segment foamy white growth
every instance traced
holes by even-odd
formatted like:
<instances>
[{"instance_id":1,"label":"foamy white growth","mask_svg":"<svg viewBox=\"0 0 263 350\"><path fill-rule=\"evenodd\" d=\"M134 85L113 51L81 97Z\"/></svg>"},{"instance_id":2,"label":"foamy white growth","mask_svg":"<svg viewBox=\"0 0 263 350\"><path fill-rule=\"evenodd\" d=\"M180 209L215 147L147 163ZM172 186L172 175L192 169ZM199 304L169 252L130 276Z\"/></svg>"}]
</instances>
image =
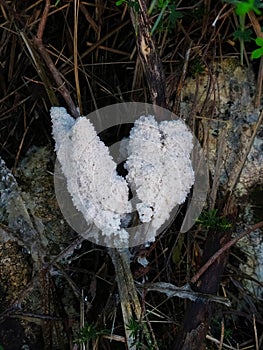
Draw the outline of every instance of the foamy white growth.
<instances>
[{"instance_id":1,"label":"foamy white growth","mask_svg":"<svg viewBox=\"0 0 263 350\"><path fill-rule=\"evenodd\" d=\"M132 210L128 197L129 185L132 191L138 197L133 199L136 203L136 209L142 223L150 223L146 228L152 230L146 240L153 240L157 231L168 218L172 210L176 205L184 202L189 191L194 182L194 174L191 163L190 156L193 147L191 134L183 122L179 120L175 121L164 121L158 124L153 115L143 116L138 119L130 133L128 142L123 143L127 149L128 155L126 166L128 173L126 180L117 174L116 165L111 156L109 150L99 138L91 122L83 116L75 120L62 108L55 107L50 110L53 126L53 134L56 144L57 157L61 164L63 173L67 181L67 188L72 198L73 204L83 215L87 222L95 224L105 236L124 246L129 242L129 234L124 228Z\"/></svg>"},{"instance_id":2,"label":"foamy white growth","mask_svg":"<svg viewBox=\"0 0 263 350\"><path fill-rule=\"evenodd\" d=\"M53 127L52 131L54 140L55 140L55 150L58 151L63 141L69 134L71 130L71 129L75 123L75 119L72 117L67 113L65 108L61 107L52 107L51 110L51 115Z\"/></svg>"},{"instance_id":3,"label":"foamy white growth","mask_svg":"<svg viewBox=\"0 0 263 350\"><path fill-rule=\"evenodd\" d=\"M61 164L63 173L67 181L67 188L72 198L74 206L80 211L88 222L93 222L106 235L117 234L121 229L121 219L124 214L130 210L130 205L128 201L128 187L125 179L119 176L116 171L116 165L109 153L108 148L99 139L93 126L88 119L84 117L80 117L76 120L67 114L64 108L53 107L51 110L51 115L53 126L53 134L56 144L57 157ZM125 235L122 229L120 236L124 237Z\"/></svg>"},{"instance_id":4,"label":"foamy white growth","mask_svg":"<svg viewBox=\"0 0 263 350\"><path fill-rule=\"evenodd\" d=\"M190 156L193 147L191 134L183 122L179 120L162 122L158 125L153 116L142 116L136 122L130 134L130 139L128 147L129 151L129 156L126 163L126 167L128 171L127 180L131 185L132 189L135 190L139 201L136 206L141 222L148 222L152 220L151 224L153 229L157 230L169 217L170 213L175 206L184 202L189 191L194 182L194 174L191 163Z\"/></svg>"}]
</instances>

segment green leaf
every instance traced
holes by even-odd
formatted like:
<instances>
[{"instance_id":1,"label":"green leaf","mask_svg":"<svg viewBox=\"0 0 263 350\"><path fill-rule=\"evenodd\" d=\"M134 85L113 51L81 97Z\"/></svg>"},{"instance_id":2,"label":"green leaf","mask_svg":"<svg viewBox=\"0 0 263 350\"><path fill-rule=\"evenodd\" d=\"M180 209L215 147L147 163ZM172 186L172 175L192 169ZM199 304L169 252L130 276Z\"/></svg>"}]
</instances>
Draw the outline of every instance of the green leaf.
<instances>
[{"instance_id":1,"label":"green leaf","mask_svg":"<svg viewBox=\"0 0 263 350\"><path fill-rule=\"evenodd\" d=\"M254 3L255 7L258 8L258 9L263 8L263 5L262 0L255 0Z\"/></svg>"},{"instance_id":2,"label":"green leaf","mask_svg":"<svg viewBox=\"0 0 263 350\"><path fill-rule=\"evenodd\" d=\"M242 2L238 4L236 8L236 14L240 16L243 15L247 14L251 9L250 5L248 3L244 3Z\"/></svg>"},{"instance_id":3,"label":"green leaf","mask_svg":"<svg viewBox=\"0 0 263 350\"><path fill-rule=\"evenodd\" d=\"M115 5L118 6L123 5L121 4L125 3L126 0L120 0L116 1Z\"/></svg>"},{"instance_id":4,"label":"green leaf","mask_svg":"<svg viewBox=\"0 0 263 350\"><path fill-rule=\"evenodd\" d=\"M263 38L259 37L257 37L255 41L258 46L263 47Z\"/></svg>"},{"instance_id":5,"label":"green leaf","mask_svg":"<svg viewBox=\"0 0 263 350\"><path fill-rule=\"evenodd\" d=\"M247 2L243 1L239 2L236 7L236 14L240 16L245 15L249 12L252 11L254 11L257 15L261 14L261 12L258 8L255 3L255 0L248 0Z\"/></svg>"},{"instance_id":6,"label":"green leaf","mask_svg":"<svg viewBox=\"0 0 263 350\"><path fill-rule=\"evenodd\" d=\"M166 1L164 0L159 0L158 3L158 8L161 9L165 6L166 8Z\"/></svg>"},{"instance_id":7,"label":"green leaf","mask_svg":"<svg viewBox=\"0 0 263 350\"><path fill-rule=\"evenodd\" d=\"M226 230L232 227L230 223L226 218L218 216L218 210L216 209L211 209L213 210L204 211L196 221L196 223L198 223L202 225L204 229L219 229Z\"/></svg>"},{"instance_id":8,"label":"green leaf","mask_svg":"<svg viewBox=\"0 0 263 350\"><path fill-rule=\"evenodd\" d=\"M138 322L135 318L131 318L129 321L128 325L127 323L127 328L130 332L130 335L134 338L138 338L136 337L140 334L139 333L142 329L143 328L139 321Z\"/></svg>"},{"instance_id":9,"label":"green leaf","mask_svg":"<svg viewBox=\"0 0 263 350\"><path fill-rule=\"evenodd\" d=\"M251 57L252 59L256 59L262 57L263 55L263 38L259 37L258 36L255 40L256 44L261 48L256 49L253 51L252 52Z\"/></svg>"},{"instance_id":10,"label":"green leaf","mask_svg":"<svg viewBox=\"0 0 263 350\"><path fill-rule=\"evenodd\" d=\"M128 6L132 8L134 8L135 12L139 12L139 7L140 9L138 1L128 1Z\"/></svg>"},{"instance_id":11,"label":"green leaf","mask_svg":"<svg viewBox=\"0 0 263 350\"><path fill-rule=\"evenodd\" d=\"M257 49L253 51L252 50L251 58L254 59L261 58L263 55L263 48L258 48L260 49Z\"/></svg>"},{"instance_id":12,"label":"green leaf","mask_svg":"<svg viewBox=\"0 0 263 350\"><path fill-rule=\"evenodd\" d=\"M181 18L183 18L184 14L182 11L177 11L176 9L176 5L173 4L168 7L170 12L169 16L169 20L172 25L176 24L176 21Z\"/></svg>"},{"instance_id":13,"label":"green leaf","mask_svg":"<svg viewBox=\"0 0 263 350\"><path fill-rule=\"evenodd\" d=\"M256 7L254 7L253 10L255 13L255 14L260 15L261 15L261 11ZM261 5L261 7L262 7L262 6Z\"/></svg>"}]
</instances>

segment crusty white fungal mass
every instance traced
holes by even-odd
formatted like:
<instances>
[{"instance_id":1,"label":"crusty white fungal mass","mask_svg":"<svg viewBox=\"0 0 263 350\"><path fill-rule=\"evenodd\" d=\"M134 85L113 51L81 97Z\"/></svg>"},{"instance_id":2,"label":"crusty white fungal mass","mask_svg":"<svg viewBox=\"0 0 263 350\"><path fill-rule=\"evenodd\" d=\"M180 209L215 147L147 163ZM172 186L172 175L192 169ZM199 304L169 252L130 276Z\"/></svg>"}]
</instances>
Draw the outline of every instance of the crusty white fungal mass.
<instances>
[{"instance_id":1,"label":"crusty white fungal mass","mask_svg":"<svg viewBox=\"0 0 263 350\"><path fill-rule=\"evenodd\" d=\"M179 120L168 121L164 121L158 124L153 116L141 116L136 122L131 132L128 147L129 156L126 162L126 167L128 171L127 179L133 191L135 191L138 198L136 206L141 222L148 222L151 220L152 228L157 230L169 217L170 213L175 206L184 202L194 182L194 174L191 163L190 156L193 146L191 133L183 122Z\"/></svg>"},{"instance_id":2,"label":"crusty white fungal mass","mask_svg":"<svg viewBox=\"0 0 263 350\"><path fill-rule=\"evenodd\" d=\"M106 235L117 234L118 230L124 235L126 234L121 229L121 217L130 211L130 204L128 201L128 186L124 178L118 175L116 171L116 165L109 153L108 149L98 137L94 128L90 121L84 117L79 117L76 121L68 114L64 108L53 107L51 110L51 115L53 126L53 135L56 142L56 146L57 156L67 181L67 188L72 198L73 204L83 215L87 222L93 222Z\"/></svg>"}]
</instances>

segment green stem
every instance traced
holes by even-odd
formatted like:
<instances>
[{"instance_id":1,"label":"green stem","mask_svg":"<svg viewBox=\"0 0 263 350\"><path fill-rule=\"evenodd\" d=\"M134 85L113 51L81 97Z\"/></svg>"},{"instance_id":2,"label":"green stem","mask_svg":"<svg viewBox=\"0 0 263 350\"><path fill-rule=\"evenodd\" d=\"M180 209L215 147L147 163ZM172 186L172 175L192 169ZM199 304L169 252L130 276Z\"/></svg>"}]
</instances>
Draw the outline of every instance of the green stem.
<instances>
[{"instance_id":1,"label":"green stem","mask_svg":"<svg viewBox=\"0 0 263 350\"><path fill-rule=\"evenodd\" d=\"M152 36L158 26L163 16L164 12L166 9L169 3L169 0L166 0L157 19L153 26L151 32L151 34Z\"/></svg>"}]
</instances>

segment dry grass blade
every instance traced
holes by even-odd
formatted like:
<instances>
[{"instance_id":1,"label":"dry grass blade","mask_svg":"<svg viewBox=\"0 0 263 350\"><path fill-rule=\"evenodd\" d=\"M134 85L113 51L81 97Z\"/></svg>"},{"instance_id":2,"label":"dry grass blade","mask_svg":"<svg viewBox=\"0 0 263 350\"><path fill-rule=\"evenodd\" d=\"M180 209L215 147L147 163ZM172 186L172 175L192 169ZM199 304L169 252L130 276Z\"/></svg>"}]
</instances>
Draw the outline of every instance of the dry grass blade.
<instances>
[{"instance_id":1,"label":"dry grass blade","mask_svg":"<svg viewBox=\"0 0 263 350\"><path fill-rule=\"evenodd\" d=\"M81 55L82 60L83 59L98 47L104 42L112 36L118 32L128 24L130 23L130 19L119 25L109 33L106 35L101 39L97 42L93 44L93 46L86 51Z\"/></svg>"},{"instance_id":2,"label":"dry grass blade","mask_svg":"<svg viewBox=\"0 0 263 350\"><path fill-rule=\"evenodd\" d=\"M220 343L221 344L219 340L209 335L207 335L206 338L207 339L216 344L219 346L220 346ZM224 349L228 350L226 349L233 350L241 350L240 348L238 349L237 348L224 343L222 345L224 348ZM251 349L250 347L248 348L244 348L243 350L247 349Z\"/></svg>"},{"instance_id":3,"label":"dry grass blade","mask_svg":"<svg viewBox=\"0 0 263 350\"><path fill-rule=\"evenodd\" d=\"M73 40L74 60L74 70L75 82L78 105L80 111L80 115L83 115L83 111L81 97L81 92L79 80L79 75L78 70L79 72L78 65L78 36L79 8L80 5L79 0L74 0L74 36Z\"/></svg>"},{"instance_id":4,"label":"dry grass blade","mask_svg":"<svg viewBox=\"0 0 263 350\"><path fill-rule=\"evenodd\" d=\"M219 350L222 350L223 349L224 333L225 332L224 321L222 321L221 324L221 334L220 339Z\"/></svg>"},{"instance_id":5,"label":"dry grass blade","mask_svg":"<svg viewBox=\"0 0 263 350\"><path fill-rule=\"evenodd\" d=\"M254 314L253 315L253 326L254 332L255 342L256 350L259 350L259 344L258 335L256 323L256 318Z\"/></svg>"},{"instance_id":6,"label":"dry grass blade","mask_svg":"<svg viewBox=\"0 0 263 350\"><path fill-rule=\"evenodd\" d=\"M48 96L50 101L51 105L58 105L58 100L54 92L53 87L46 73L46 70L41 61L38 54L25 33L21 31L20 35L23 40L28 51L29 55L36 70L39 76L43 83Z\"/></svg>"},{"instance_id":7,"label":"dry grass blade","mask_svg":"<svg viewBox=\"0 0 263 350\"><path fill-rule=\"evenodd\" d=\"M80 3L79 8L80 6L80 9L83 13L87 21L88 21L95 32L98 33L98 26L84 5L85 4Z\"/></svg>"}]
</instances>

